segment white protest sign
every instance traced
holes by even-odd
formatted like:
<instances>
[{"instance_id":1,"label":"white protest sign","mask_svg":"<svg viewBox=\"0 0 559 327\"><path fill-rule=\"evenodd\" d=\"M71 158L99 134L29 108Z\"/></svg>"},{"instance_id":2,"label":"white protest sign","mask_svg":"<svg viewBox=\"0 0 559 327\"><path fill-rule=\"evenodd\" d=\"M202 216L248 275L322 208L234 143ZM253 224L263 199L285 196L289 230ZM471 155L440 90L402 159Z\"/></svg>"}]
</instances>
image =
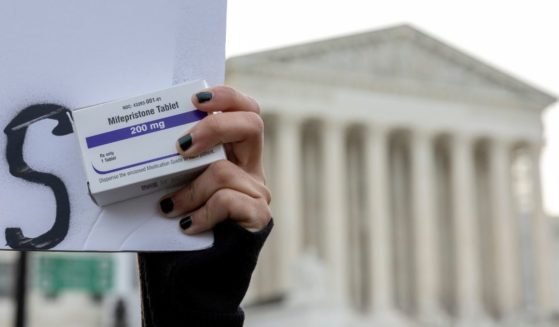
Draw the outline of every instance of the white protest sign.
<instances>
[{"instance_id":1,"label":"white protest sign","mask_svg":"<svg viewBox=\"0 0 559 327\"><path fill-rule=\"evenodd\" d=\"M81 107L161 89L186 80L205 79L211 86L223 82L226 0L186 0L54 1L26 0L0 3L0 134L0 249L76 251L176 251L200 249L211 246L213 239L211 233L193 237L187 236L181 232L177 221L162 218L157 211L157 202L163 192L101 208L95 205L89 197L76 138L67 112Z\"/></svg>"}]
</instances>

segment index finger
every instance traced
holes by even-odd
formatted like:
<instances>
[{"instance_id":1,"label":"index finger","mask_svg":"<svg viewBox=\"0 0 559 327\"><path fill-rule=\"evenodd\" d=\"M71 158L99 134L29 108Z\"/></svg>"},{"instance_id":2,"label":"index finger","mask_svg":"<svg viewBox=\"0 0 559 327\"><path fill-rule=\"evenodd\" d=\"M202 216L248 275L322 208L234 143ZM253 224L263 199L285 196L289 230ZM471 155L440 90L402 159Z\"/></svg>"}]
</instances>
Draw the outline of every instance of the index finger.
<instances>
[{"instance_id":1,"label":"index finger","mask_svg":"<svg viewBox=\"0 0 559 327\"><path fill-rule=\"evenodd\" d=\"M199 110L207 112L224 111L244 111L253 112L259 114L260 112L260 108L257 102L253 98L242 93L228 86L224 86L223 85L202 90L192 96L192 102Z\"/></svg>"},{"instance_id":2,"label":"index finger","mask_svg":"<svg viewBox=\"0 0 559 327\"><path fill-rule=\"evenodd\" d=\"M231 144L231 153L233 156L229 158L248 172L261 175L261 158L263 138L264 123L260 116L252 112L228 112L226 113L213 114L206 117L190 129L188 133L177 140L176 147L177 151L184 157L194 157L212 148L218 144Z\"/></svg>"}]
</instances>

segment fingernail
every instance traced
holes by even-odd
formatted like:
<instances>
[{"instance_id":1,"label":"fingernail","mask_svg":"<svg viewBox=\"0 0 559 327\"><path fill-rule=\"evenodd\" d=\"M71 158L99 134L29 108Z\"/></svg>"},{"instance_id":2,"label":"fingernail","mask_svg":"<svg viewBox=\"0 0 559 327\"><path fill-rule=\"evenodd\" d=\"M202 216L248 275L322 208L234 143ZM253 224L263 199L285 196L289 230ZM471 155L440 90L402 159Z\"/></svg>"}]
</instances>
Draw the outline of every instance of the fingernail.
<instances>
[{"instance_id":1,"label":"fingernail","mask_svg":"<svg viewBox=\"0 0 559 327\"><path fill-rule=\"evenodd\" d=\"M189 228L192 224L192 220L191 216L188 216L180 220L180 225L181 229L185 230Z\"/></svg>"},{"instance_id":2,"label":"fingernail","mask_svg":"<svg viewBox=\"0 0 559 327\"><path fill-rule=\"evenodd\" d=\"M165 214L166 214L172 211L174 207L174 203L172 199L172 198L168 197L170 198L166 198L160 201L160 205L161 211Z\"/></svg>"},{"instance_id":3,"label":"fingernail","mask_svg":"<svg viewBox=\"0 0 559 327\"><path fill-rule=\"evenodd\" d=\"M207 102L211 100L213 96L211 92L209 92L203 91L205 92L200 92L196 94L196 97L199 103L202 103Z\"/></svg>"},{"instance_id":4,"label":"fingernail","mask_svg":"<svg viewBox=\"0 0 559 327\"><path fill-rule=\"evenodd\" d=\"M190 133L179 138L178 141L180 148L184 151L188 150L192 145L192 137Z\"/></svg>"}]
</instances>

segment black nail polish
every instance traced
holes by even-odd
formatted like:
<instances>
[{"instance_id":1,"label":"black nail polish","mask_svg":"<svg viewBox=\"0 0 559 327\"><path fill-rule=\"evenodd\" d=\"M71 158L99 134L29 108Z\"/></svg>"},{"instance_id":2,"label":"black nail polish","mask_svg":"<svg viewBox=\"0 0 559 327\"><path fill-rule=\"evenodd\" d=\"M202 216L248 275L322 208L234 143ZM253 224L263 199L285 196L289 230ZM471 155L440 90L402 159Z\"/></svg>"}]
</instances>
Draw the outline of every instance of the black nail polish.
<instances>
[{"instance_id":1,"label":"black nail polish","mask_svg":"<svg viewBox=\"0 0 559 327\"><path fill-rule=\"evenodd\" d=\"M180 227L184 230L188 229L192 224L192 220L191 216L188 216L180 220Z\"/></svg>"},{"instance_id":2,"label":"black nail polish","mask_svg":"<svg viewBox=\"0 0 559 327\"><path fill-rule=\"evenodd\" d=\"M211 92L200 92L196 94L196 97L199 103L202 103L207 102L211 100L213 96Z\"/></svg>"},{"instance_id":3,"label":"black nail polish","mask_svg":"<svg viewBox=\"0 0 559 327\"><path fill-rule=\"evenodd\" d=\"M172 199L172 198L168 197L170 198L166 198L160 201L160 207L162 212L166 214L172 211L174 207L174 203Z\"/></svg>"},{"instance_id":4,"label":"black nail polish","mask_svg":"<svg viewBox=\"0 0 559 327\"><path fill-rule=\"evenodd\" d=\"M178 141L180 148L184 151L188 150L192 145L192 138L191 134L187 134L178 139Z\"/></svg>"}]
</instances>

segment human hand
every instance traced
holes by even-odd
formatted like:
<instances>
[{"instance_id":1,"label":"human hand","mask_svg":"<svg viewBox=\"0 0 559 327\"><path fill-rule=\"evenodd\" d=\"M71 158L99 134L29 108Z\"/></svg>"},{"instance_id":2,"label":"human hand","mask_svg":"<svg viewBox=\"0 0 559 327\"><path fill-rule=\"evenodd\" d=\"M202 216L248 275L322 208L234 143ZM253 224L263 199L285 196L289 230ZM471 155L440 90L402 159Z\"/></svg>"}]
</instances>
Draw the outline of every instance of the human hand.
<instances>
[{"instance_id":1,"label":"human hand","mask_svg":"<svg viewBox=\"0 0 559 327\"><path fill-rule=\"evenodd\" d=\"M221 143L224 145L228 160L221 160L210 165L204 172L188 185L178 191L163 197L160 201L160 208L163 215L170 218L183 217L180 221L181 228L188 234L196 234L211 229L218 223L227 219L231 219L244 228L251 231L259 231L269 224L272 215L270 208L271 194L265 183L265 179L262 163L263 136L264 124L260 116L260 108L255 100L227 86L216 86L202 91L192 96L192 101L196 108L209 114L177 141L177 149L183 157L194 157ZM211 114L217 111L223 112L218 114Z\"/></svg>"}]
</instances>

